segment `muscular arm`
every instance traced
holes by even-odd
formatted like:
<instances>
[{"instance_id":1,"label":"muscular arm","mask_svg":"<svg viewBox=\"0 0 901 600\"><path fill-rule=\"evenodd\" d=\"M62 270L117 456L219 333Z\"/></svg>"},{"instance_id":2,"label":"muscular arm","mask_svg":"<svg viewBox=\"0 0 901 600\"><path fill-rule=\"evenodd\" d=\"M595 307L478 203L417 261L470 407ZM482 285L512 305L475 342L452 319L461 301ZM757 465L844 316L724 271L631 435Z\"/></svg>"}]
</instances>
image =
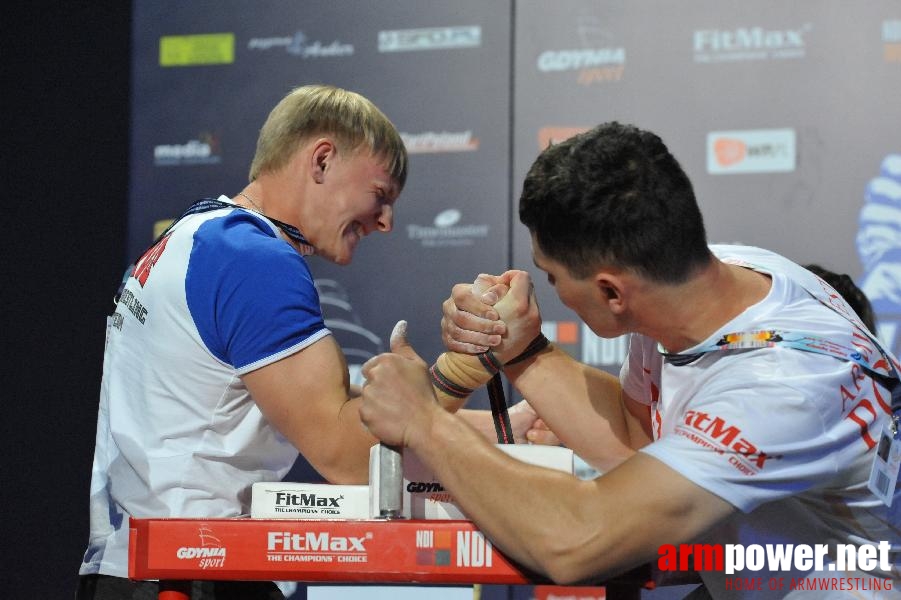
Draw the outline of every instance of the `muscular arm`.
<instances>
[{"instance_id":1,"label":"muscular arm","mask_svg":"<svg viewBox=\"0 0 901 600\"><path fill-rule=\"evenodd\" d=\"M517 462L484 443L480 437L449 415L435 413L428 426L415 429L419 433L427 431L428 435L411 436L409 446L431 467L462 508L503 552L528 567L546 574L558 583L571 583L610 576L657 557L659 545L684 543L711 527L734 510L729 504L683 477L653 458L638 453L615 469L592 481L582 481L565 474Z\"/></svg>"},{"instance_id":2,"label":"muscular arm","mask_svg":"<svg viewBox=\"0 0 901 600\"><path fill-rule=\"evenodd\" d=\"M378 441L363 427L359 417L359 393L351 397L347 365L342 352L332 336L326 336L308 347L281 360L246 374L242 378L260 409L273 426L292 443L318 472L330 483L359 484L368 482L369 448Z\"/></svg>"},{"instance_id":3,"label":"muscular arm","mask_svg":"<svg viewBox=\"0 0 901 600\"><path fill-rule=\"evenodd\" d=\"M659 545L685 543L732 513L733 507L649 456L637 452L619 466L593 481L582 481L570 475L522 463L504 454L455 414L443 410L435 400L423 362L410 350L399 349L369 361L363 368L369 383L364 387L362 417L373 432L389 444L404 444L429 465L466 513L503 553L529 568L546 574L558 583L571 583L609 576L656 557Z\"/></svg>"},{"instance_id":4,"label":"muscular arm","mask_svg":"<svg viewBox=\"0 0 901 600\"><path fill-rule=\"evenodd\" d=\"M505 372L515 387L530 403L538 414L563 443L596 469L604 473L618 465L650 441L636 415L641 416L641 409L626 409L631 405L638 407L637 403L622 392L618 379L612 375L579 362L558 348L552 346L526 362L506 368Z\"/></svg>"},{"instance_id":5,"label":"muscular arm","mask_svg":"<svg viewBox=\"0 0 901 600\"><path fill-rule=\"evenodd\" d=\"M369 448L379 441L367 432L359 419L360 387L349 385L345 358L333 337L327 336L309 347L286 358L245 375L243 379L256 403L267 418L304 456L313 467L330 483L366 483L368 479ZM478 429L488 441L496 440L493 419L489 410L460 410L463 418ZM510 416L516 439L523 442L527 431L536 418L534 414L523 410L511 410Z\"/></svg>"}]
</instances>

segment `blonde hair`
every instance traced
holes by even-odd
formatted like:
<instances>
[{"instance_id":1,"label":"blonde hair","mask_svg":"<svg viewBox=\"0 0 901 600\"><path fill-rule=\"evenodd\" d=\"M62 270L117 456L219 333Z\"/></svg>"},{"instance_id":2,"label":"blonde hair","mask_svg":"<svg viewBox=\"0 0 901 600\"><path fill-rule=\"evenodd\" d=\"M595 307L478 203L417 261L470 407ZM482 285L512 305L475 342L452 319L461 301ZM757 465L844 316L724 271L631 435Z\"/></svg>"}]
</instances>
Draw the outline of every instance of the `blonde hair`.
<instances>
[{"instance_id":1,"label":"blonde hair","mask_svg":"<svg viewBox=\"0 0 901 600\"><path fill-rule=\"evenodd\" d=\"M293 89L273 109L261 129L254 158L250 167L249 178L253 182L263 171L274 171L284 166L302 143L317 135L333 135L340 149L353 152L365 144L371 155L383 158L388 172L402 190L405 183L408 165L407 152L399 133L389 119L370 101L360 94L329 85L307 85Z\"/></svg>"}]
</instances>

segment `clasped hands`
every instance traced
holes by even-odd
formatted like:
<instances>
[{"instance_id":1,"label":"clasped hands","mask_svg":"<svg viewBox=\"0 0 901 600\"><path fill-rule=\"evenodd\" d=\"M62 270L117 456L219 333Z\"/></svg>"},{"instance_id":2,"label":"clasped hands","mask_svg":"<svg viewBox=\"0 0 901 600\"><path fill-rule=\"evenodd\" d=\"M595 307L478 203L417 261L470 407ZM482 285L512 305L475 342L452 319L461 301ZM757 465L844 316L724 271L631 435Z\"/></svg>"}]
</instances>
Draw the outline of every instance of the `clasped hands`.
<instances>
[{"instance_id":1,"label":"clasped hands","mask_svg":"<svg viewBox=\"0 0 901 600\"><path fill-rule=\"evenodd\" d=\"M457 284L452 289L451 295L442 305L441 333L444 344L450 351L471 354L483 352L490 349L502 363L520 354L540 332L541 321L531 278L527 272L515 270L497 276L482 274L471 284ZM406 339L407 322L401 321L395 326L390 339L390 353L384 353L370 359L361 368L366 381L362 389L361 419L373 435L389 445L415 446L415 436L427 436L433 419L438 411L444 410L437 402L426 362L415 352ZM521 428L543 441L543 425L528 405L521 403L511 411L511 418L532 420Z\"/></svg>"}]
</instances>

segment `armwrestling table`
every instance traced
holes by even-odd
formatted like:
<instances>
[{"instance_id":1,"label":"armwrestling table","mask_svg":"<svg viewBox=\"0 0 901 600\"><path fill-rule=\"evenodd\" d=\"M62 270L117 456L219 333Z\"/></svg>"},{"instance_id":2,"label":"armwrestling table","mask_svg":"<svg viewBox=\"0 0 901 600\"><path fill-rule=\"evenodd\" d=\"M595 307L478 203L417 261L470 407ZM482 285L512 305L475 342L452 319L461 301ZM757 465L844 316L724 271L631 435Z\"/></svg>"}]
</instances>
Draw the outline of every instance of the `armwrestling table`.
<instances>
[{"instance_id":1,"label":"armwrestling table","mask_svg":"<svg viewBox=\"0 0 901 600\"><path fill-rule=\"evenodd\" d=\"M547 580L522 570L496 550L470 521L420 520L349 520L341 521L232 518L228 519L150 519L130 518L129 577L136 580L160 580L159 600L189 600L190 582L194 580L244 580L416 584L548 584ZM641 588L652 589L656 586L650 565L644 566L603 583L609 600L630 600L639 598Z\"/></svg>"}]
</instances>

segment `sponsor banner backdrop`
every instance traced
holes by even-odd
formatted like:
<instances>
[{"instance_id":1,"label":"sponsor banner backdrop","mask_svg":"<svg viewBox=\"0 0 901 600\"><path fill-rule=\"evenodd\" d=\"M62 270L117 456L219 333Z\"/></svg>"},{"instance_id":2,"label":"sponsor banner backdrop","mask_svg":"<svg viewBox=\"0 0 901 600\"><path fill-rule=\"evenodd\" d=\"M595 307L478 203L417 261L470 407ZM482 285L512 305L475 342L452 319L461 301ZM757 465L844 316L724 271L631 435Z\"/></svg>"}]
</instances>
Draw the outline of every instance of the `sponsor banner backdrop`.
<instances>
[{"instance_id":1,"label":"sponsor banner backdrop","mask_svg":"<svg viewBox=\"0 0 901 600\"><path fill-rule=\"evenodd\" d=\"M509 105L511 10L509 2L482 3L470 0L448 6L437 2L425 7L413 0L373 4L322 0L296 4L271 1L256 2L252 12L245 1L182 3L136 1L134 18L133 97L129 256L137 256L157 231L195 200L203 196L235 195L245 184L259 129L272 107L295 85L324 82L356 90L373 100L397 125L410 151L410 177L395 210L395 231L366 238L349 267L339 267L313 257L309 262L317 280L327 322L345 351L354 378L367 358L387 348L387 337L398 319L408 319L411 342L428 361L441 351L439 332L440 306L454 282L472 280L479 271L500 272L509 265ZM474 403L488 406L483 391Z\"/></svg>"},{"instance_id":2,"label":"sponsor banner backdrop","mask_svg":"<svg viewBox=\"0 0 901 600\"><path fill-rule=\"evenodd\" d=\"M769 0L750 4L705 1L693 3L564 0L556 3L516 2L513 131L514 208L528 167L543 146L605 121L618 120L657 132L693 179L711 242L739 242L768 247L802 263L817 262L830 269L850 274L878 304L880 335L898 351L901 345L895 338L901 307L890 299L901 287L901 264L886 264L899 247L901 176L901 155L901 58L901 9L896 2L876 2L851 5L835 0L805 6ZM577 325L577 317L560 304L550 286L539 275L536 288L549 334L565 332L565 347L577 357L617 373L625 350L623 340L600 340ZM513 226L513 264L524 268L531 264L528 232L516 221ZM860 217L863 205L870 207L865 218Z\"/></svg>"}]
</instances>

